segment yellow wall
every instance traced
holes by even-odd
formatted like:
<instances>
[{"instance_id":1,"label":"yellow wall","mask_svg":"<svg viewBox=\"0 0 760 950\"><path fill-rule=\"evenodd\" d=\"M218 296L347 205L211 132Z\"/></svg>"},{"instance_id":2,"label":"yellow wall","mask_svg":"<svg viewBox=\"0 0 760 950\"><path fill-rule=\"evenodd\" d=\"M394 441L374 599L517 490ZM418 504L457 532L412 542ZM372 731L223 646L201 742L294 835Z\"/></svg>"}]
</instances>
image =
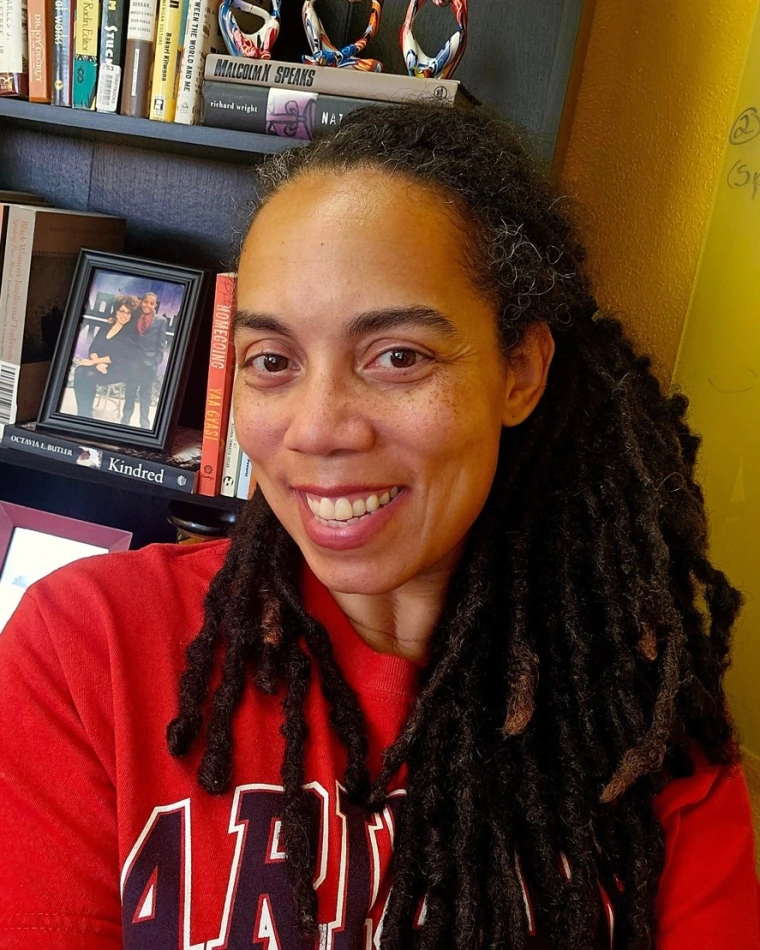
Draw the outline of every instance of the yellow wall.
<instances>
[{"instance_id":1,"label":"yellow wall","mask_svg":"<svg viewBox=\"0 0 760 950\"><path fill-rule=\"evenodd\" d=\"M557 171L566 193L578 198L583 211L590 263L600 303L619 311L634 336L654 356L661 379L670 381L723 153L723 144L732 111L758 0L601 0L594 4L587 0L581 46L571 81L556 160Z\"/></svg>"},{"instance_id":2,"label":"yellow wall","mask_svg":"<svg viewBox=\"0 0 760 950\"><path fill-rule=\"evenodd\" d=\"M699 471L711 525L710 558L749 599L735 632L732 667L725 682L745 749L760 756L760 444L760 134L740 145L727 144L732 126L743 110L760 104L760 0L588 0L559 139L554 171L568 194L578 198L599 302L618 311L634 337L654 356L663 383L675 379L691 400L689 422L703 437ZM740 159L756 179L740 186L748 175L736 164Z\"/></svg>"},{"instance_id":3,"label":"yellow wall","mask_svg":"<svg viewBox=\"0 0 760 950\"><path fill-rule=\"evenodd\" d=\"M748 599L735 633L732 666L725 681L745 748L760 756L760 481L760 20L758 16L732 120L726 127L725 155L717 183L715 199L676 366L675 377L691 400L689 422L703 437L700 476L710 514L712 558Z\"/></svg>"}]
</instances>

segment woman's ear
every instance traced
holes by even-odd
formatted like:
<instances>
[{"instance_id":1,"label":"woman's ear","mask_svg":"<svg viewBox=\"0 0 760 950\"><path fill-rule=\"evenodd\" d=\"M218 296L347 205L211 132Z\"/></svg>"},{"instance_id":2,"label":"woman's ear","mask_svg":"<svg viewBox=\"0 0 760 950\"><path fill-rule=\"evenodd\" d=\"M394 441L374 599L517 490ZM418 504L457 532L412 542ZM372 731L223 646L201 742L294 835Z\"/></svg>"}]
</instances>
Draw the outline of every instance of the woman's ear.
<instances>
[{"instance_id":1,"label":"woman's ear","mask_svg":"<svg viewBox=\"0 0 760 950\"><path fill-rule=\"evenodd\" d=\"M506 379L502 423L506 426L517 426L528 417L538 403L545 389L549 369L555 350L555 342L548 326L545 322L535 322L527 327L524 337L519 346L510 353Z\"/></svg>"}]
</instances>

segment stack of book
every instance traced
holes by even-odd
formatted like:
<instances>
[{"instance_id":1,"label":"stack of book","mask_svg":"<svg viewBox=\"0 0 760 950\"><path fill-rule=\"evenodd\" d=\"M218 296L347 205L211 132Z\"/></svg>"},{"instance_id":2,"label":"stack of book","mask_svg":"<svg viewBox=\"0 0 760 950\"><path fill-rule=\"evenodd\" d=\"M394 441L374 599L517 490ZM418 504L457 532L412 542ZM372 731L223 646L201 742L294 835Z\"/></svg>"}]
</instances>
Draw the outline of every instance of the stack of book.
<instances>
[{"instance_id":1,"label":"stack of book","mask_svg":"<svg viewBox=\"0 0 760 950\"><path fill-rule=\"evenodd\" d=\"M457 80L432 79L318 66L308 66L271 60L267 61L211 53L206 57L202 90L201 121L206 126L269 134L308 140L321 131L337 126L350 111L373 104L396 103L413 99L430 99L465 108L476 101Z\"/></svg>"},{"instance_id":2,"label":"stack of book","mask_svg":"<svg viewBox=\"0 0 760 950\"><path fill-rule=\"evenodd\" d=\"M217 16L219 0L31 0L0 0L0 95L24 98L53 105L191 124L199 122L200 93L205 55L210 51L224 52Z\"/></svg>"},{"instance_id":3,"label":"stack of book","mask_svg":"<svg viewBox=\"0 0 760 950\"><path fill-rule=\"evenodd\" d=\"M0 0L0 96L14 96L55 105L164 121L194 124L308 139L321 130L339 124L344 115L370 102L397 102L410 98L435 99L461 106L474 101L457 80L430 79L226 55L218 18L218 0Z\"/></svg>"}]
</instances>

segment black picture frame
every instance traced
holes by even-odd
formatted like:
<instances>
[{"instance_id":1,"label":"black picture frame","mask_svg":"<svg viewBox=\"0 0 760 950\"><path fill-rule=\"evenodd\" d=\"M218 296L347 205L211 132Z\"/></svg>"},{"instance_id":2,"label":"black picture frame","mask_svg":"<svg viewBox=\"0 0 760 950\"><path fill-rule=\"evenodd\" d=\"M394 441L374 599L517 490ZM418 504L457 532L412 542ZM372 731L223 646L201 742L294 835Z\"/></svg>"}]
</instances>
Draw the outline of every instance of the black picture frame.
<instances>
[{"instance_id":1,"label":"black picture frame","mask_svg":"<svg viewBox=\"0 0 760 950\"><path fill-rule=\"evenodd\" d=\"M41 406L37 427L55 432L71 433L96 442L165 451L169 450L185 388L193 351L197 338L203 301L208 288L208 272L204 270L82 248L78 259ZM150 385L149 406L150 426L143 426L143 395L131 376L123 385L123 393L131 386L133 407L140 417L140 423L124 422L104 419L86 415L72 395L77 366L89 360L76 356L77 346L81 349L87 321L101 324L94 332L93 342L106 324L115 322L114 318L106 319L88 307L101 273L112 283L121 276L128 285L144 281L147 287L164 286L172 291L175 302L171 319L159 313L159 318L164 321L159 363L163 371L156 393L156 375ZM103 381L91 386L97 397L96 385L110 392L111 385L105 373ZM95 293L99 308L107 305L108 293ZM142 300L150 296L160 303L157 293L151 289L143 294ZM122 291L109 294L113 302L127 294ZM181 289L180 304L176 305L177 288ZM133 339L139 342L136 329L132 329ZM65 401L70 407L66 410L61 409ZM139 326L139 317L135 315L135 326Z\"/></svg>"}]
</instances>

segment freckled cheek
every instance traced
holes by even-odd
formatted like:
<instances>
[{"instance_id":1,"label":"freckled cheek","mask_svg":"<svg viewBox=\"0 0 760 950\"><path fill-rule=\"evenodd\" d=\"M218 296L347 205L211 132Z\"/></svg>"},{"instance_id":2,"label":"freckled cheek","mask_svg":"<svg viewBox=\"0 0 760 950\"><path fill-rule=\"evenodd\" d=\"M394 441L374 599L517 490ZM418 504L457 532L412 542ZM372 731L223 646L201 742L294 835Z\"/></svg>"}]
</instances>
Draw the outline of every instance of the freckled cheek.
<instances>
[{"instance_id":1,"label":"freckled cheek","mask_svg":"<svg viewBox=\"0 0 760 950\"><path fill-rule=\"evenodd\" d=\"M246 396L241 396L238 389L233 405L236 435L242 449L255 464L265 464L282 445L285 423L271 406L265 406L263 402Z\"/></svg>"}]
</instances>

